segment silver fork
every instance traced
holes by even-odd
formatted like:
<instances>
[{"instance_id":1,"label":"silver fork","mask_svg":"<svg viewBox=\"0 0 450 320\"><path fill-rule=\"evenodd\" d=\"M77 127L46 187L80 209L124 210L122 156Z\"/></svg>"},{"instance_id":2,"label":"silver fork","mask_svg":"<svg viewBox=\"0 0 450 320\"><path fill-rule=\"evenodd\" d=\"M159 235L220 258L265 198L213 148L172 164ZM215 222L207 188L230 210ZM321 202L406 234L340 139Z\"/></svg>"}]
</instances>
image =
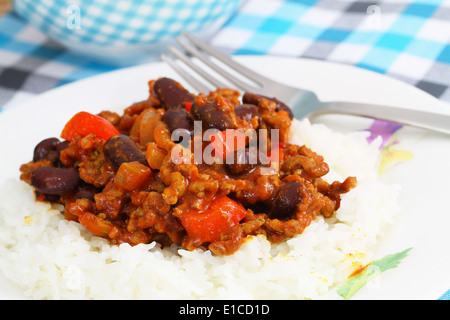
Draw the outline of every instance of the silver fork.
<instances>
[{"instance_id":1,"label":"silver fork","mask_svg":"<svg viewBox=\"0 0 450 320\"><path fill-rule=\"evenodd\" d=\"M288 86L269 79L238 63L230 57L188 33L182 32L183 37L177 37L176 40L184 52L173 46L167 48L173 55L214 86L218 88L229 87L224 82L213 76L203 67L193 61L191 57L195 57L200 61L242 90L248 92L277 98L291 107L294 115L297 119L312 118L324 114L343 114L383 120L426 129L443 133L450 134L450 116L445 114L413 110L396 107L349 102L321 102L314 92ZM162 59L168 63L172 68L199 92L208 93L211 89L191 75L171 57L163 54ZM211 58L215 58L227 66L231 71L225 69ZM243 80L245 77L248 81Z\"/></svg>"}]
</instances>

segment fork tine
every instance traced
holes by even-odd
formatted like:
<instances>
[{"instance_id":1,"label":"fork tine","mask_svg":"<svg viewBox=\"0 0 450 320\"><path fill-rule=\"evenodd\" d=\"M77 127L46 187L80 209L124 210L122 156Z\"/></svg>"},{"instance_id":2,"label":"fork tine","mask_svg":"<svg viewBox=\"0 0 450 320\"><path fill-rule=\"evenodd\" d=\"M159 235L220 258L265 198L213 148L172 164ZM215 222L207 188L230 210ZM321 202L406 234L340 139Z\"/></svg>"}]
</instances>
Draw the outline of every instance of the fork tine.
<instances>
[{"instance_id":1,"label":"fork tine","mask_svg":"<svg viewBox=\"0 0 450 320\"><path fill-rule=\"evenodd\" d=\"M274 83L271 79L267 78L256 72L235 61L225 54L196 37L182 30L181 34L189 40L193 44L200 49L205 52L219 60L234 70L245 76L249 79L258 83L262 86L269 86Z\"/></svg>"},{"instance_id":2,"label":"fork tine","mask_svg":"<svg viewBox=\"0 0 450 320\"><path fill-rule=\"evenodd\" d=\"M191 85L200 93L207 93L211 90L209 88L195 78L190 75L187 71L182 68L170 57L162 53L161 57L165 62L169 64L172 68Z\"/></svg>"},{"instance_id":3,"label":"fork tine","mask_svg":"<svg viewBox=\"0 0 450 320\"><path fill-rule=\"evenodd\" d=\"M172 46L169 46L168 49L174 56L178 58L184 63L200 75L209 82L218 88L224 88L225 86L222 82L210 75L209 73L202 69L197 65L184 53L180 51L176 48Z\"/></svg>"},{"instance_id":4,"label":"fork tine","mask_svg":"<svg viewBox=\"0 0 450 320\"><path fill-rule=\"evenodd\" d=\"M195 57L199 59L207 65L212 69L224 77L237 86L246 91L254 92L256 93L260 91L260 88L255 87L239 79L215 63L211 60L202 52L197 49L196 46L191 45L191 44L181 40L180 38L176 38L176 40L182 48ZM234 70L240 73L239 64L237 64L238 68ZM214 57L216 56L210 55Z\"/></svg>"}]
</instances>

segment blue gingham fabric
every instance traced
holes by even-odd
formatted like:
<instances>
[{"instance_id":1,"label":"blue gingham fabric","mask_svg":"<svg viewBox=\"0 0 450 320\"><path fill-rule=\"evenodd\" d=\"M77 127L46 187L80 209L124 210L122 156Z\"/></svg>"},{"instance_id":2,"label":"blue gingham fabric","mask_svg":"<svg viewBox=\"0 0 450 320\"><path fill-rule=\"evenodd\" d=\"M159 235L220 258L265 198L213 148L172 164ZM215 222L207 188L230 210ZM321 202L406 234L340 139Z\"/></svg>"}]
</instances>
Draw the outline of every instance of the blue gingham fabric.
<instances>
[{"instance_id":1,"label":"blue gingham fabric","mask_svg":"<svg viewBox=\"0 0 450 320\"><path fill-rule=\"evenodd\" d=\"M229 53L236 54L261 54L302 57L338 62L372 70L402 80L423 90L446 102L450 102L450 0L387 0L383 1L321 0L247 0L234 17L217 33L211 39L211 43ZM117 66L92 60L69 52L53 42L43 33L27 24L13 12L0 18L0 108L7 108L39 93L63 84L118 68Z\"/></svg>"},{"instance_id":2,"label":"blue gingham fabric","mask_svg":"<svg viewBox=\"0 0 450 320\"><path fill-rule=\"evenodd\" d=\"M264 54L303 57L343 63L375 71L399 79L417 87L445 101L450 102L450 0L384 1L302 0L281 1L266 0L248 1L241 10L212 41L214 45L223 49L232 54Z\"/></svg>"},{"instance_id":3,"label":"blue gingham fabric","mask_svg":"<svg viewBox=\"0 0 450 320\"><path fill-rule=\"evenodd\" d=\"M450 0L381 0L377 1L359 0L248 0L223 28L209 39L210 43L228 53L240 55L245 54L270 55L310 58L347 64L367 69L393 77L417 87L446 102L450 102ZM116 69L118 66L97 61L72 53L50 40L47 35L30 26L13 12L0 17L0 110L14 107L37 94L67 83ZM449 300L450 292L444 293L440 299Z\"/></svg>"},{"instance_id":4,"label":"blue gingham fabric","mask_svg":"<svg viewBox=\"0 0 450 320\"><path fill-rule=\"evenodd\" d=\"M101 45L130 44L143 43L157 40L164 36L173 36L184 30L188 32L196 30L200 24L212 27L221 17L229 17L239 4L241 0L219 0L201 1L197 0L183 1L121 1L87 0L70 1L52 0L39 1L33 0L15 0L14 6L17 13L28 21L32 21L38 29L56 39L64 39L65 43L89 44L93 43ZM178 19L173 19L174 15L178 15Z\"/></svg>"}]
</instances>

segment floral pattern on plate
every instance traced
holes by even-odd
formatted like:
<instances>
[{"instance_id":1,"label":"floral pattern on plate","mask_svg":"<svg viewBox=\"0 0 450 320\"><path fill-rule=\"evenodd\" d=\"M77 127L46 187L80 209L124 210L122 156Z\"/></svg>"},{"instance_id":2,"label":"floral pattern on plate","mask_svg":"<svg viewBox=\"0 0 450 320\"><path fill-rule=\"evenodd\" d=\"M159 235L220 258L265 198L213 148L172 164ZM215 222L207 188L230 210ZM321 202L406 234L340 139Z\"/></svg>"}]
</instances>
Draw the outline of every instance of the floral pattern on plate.
<instances>
[{"instance_id":1,"label":"floral pattern on plate","mask_svg":"<svg viewBox=\"0 0 450 320\"><path fill-rule=\"evenodd\" d=\"M367 138L370 143L378 137L382 137L382 142L380 146L381 152L381 156L380 165L378 170L380 174L386 173L399 164L411 160L414 156L412 152L404 150L398 148L399 141L397 138L396 133L404 126L398 124L379 120L375 120L372 125L368 130L370 132L370 136Z\"/></svg>"}]
</instances>

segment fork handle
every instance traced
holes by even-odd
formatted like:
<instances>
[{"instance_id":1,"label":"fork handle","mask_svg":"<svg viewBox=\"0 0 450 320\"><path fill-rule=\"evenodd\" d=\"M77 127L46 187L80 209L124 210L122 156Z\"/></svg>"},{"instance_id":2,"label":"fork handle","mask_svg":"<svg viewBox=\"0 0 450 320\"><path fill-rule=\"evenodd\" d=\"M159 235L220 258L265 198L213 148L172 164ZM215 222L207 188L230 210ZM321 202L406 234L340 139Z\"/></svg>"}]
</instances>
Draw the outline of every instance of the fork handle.
<instances>
[{"instance_id":1,"label":"fork handle","mask_svg":"<svg viewBox=\"0 0 450 320\"><path fill-rule=\"evenodd\" d=\"M348 102L331 102L326 104L326 108L313 113L312 116L316 116L322 114L328 114L332 113L359 116L399 123L399 124L412 126L439 132L443 133L450 134L450 115L439 113L407 109L395 107Z\"/></svg>"}]
</instances>

